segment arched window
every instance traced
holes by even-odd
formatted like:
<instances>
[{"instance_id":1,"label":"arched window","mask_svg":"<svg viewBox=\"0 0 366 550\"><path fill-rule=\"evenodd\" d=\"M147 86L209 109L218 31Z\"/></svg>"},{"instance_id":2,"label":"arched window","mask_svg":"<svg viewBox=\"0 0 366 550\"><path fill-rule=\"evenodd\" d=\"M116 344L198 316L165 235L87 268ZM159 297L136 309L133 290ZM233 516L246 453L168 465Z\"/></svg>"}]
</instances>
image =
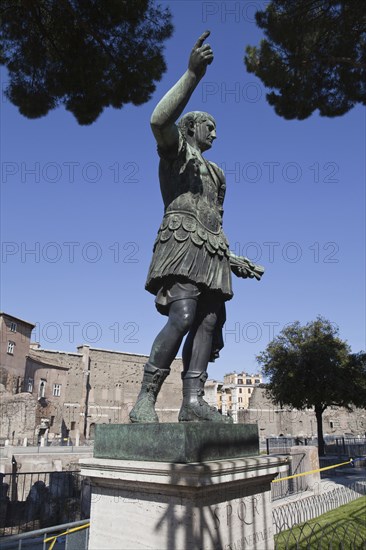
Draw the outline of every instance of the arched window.
<instances>
[{"instance_id":1,"label":"arched window","mask_svg":"<svg viewBox=\"0 0 366 550\"><path fill-rule=\"evenodd\" d=\"M45 379L41 379L39 386L39 398L43 398L45 397L45 393L46 381Z\"/></svg>"},{"instance_id":2,"label":"arched window","mask_svg":"<svg viewBox=\"0 0 366 550\"><path fill-rule=\"evenodd\" d=\"M91 423L93 424L90 424L89 434L89 438L92 439L94 439L95 435L95 423Z\"/></svg>"}]
</instances>

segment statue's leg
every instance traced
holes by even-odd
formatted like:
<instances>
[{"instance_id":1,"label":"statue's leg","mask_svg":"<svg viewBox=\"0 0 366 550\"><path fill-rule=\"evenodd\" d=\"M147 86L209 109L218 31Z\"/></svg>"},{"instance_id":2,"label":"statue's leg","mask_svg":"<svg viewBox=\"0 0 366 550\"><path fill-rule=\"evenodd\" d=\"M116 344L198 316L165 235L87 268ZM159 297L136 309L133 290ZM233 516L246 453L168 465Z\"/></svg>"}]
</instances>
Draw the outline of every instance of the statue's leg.
<instances>
[{"instance_id":1,"label":"statue's leg","mask_svg":"<svg viewBox=\"0 0 366 550\"><path fill-rule=\"evenodd\" d=\"M197 305L197 299L185 298L173 302L170 304L168 321L156 338L153 344L149 360L149 362L161 369L169 369L172 362L177 354L183 338L188 332L193 325L196 313Z\"/></svg>"},{"instance_id":2,"label":"statue's leg","mask_svg":"<svg viewBox=\"0 0 366 550\"><path fill-rule=\"evenodd\" d=\"M213 336L218 318L218 313L221 307L221 303L213 303L204 298L199 304L195 322L188 335L183 350L183 360L184 370L182 374L183 384L183 401L179 416L179 421L210 421L217 422L232 423L232 419L227 416L221 415L215 408L210 406L203 398L204 394L204 386L207 379L207 368L211 353Z\"/></svg>"},{"instance_id":3,"label":"statue's leg","mask_svg":"<svg viewBox=\"0 0 366 550\"><path fill-rule=\"evenodd\" d=\"M141 389L136 403L129 415L131 422L150 423L159 421L155 408L156 399L164 381L170 372L170 366L178 351L184 336L189 330L192 325L195 316L197 303L196 299L181 299L170 304L168 321L154 341L148 363L145 365L143 379Z\"/></svg>"}]
</instances>

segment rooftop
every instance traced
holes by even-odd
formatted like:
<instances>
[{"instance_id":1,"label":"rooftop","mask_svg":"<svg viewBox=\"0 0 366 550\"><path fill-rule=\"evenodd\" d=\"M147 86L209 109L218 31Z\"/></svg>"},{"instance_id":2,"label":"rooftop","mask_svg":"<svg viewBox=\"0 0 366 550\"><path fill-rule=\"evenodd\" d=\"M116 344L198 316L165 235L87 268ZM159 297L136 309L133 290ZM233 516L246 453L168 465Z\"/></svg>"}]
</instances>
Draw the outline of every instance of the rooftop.
<instances>
[{"instance_id":1,"label":"rooftop","mask_svg":"<svg viewBox=\"0 0 366 550\"><path fill-rule=\"evenodd\" d=\"M6 317L11 319L28 325L34 328L36 325L18 317L16 317L13 315L3 312L0 311L0 316Z\"/></svg>"}]
</instances>

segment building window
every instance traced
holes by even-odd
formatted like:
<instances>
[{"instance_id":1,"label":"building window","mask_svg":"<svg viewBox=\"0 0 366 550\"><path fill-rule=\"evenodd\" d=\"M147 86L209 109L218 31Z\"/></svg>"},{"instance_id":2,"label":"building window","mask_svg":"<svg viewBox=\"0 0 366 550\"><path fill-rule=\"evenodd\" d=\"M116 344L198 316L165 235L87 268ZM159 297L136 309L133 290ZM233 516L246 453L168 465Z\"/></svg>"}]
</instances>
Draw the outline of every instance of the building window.
<instances>
[{"instance_id":1,"label":"building window","mask_svg":"<svg viewBox=\"0 0 366 550\"><path fill-rule=\"evenodd\" d=\"M17 323L13 322L11 322L10 325L10 331L16 333L17 331Z\"/></svg>"},{"instance_id":2,"label":"building window","mask_svg":"<svg viewBox=\"0 0 366 550\"><path fill-rule=\"evenodd\" d=\"M255 379L255 384L260 384L260 380L259 379Z\"/></svg>"},{"instance_id":3,"label":"building window","mask_svg":"<svg viewBox=\"0 0 366 550\"><path fill-rule=\"evenodd\" d=\"M61 384L54 384L53 387L53 396L55 396L59 397L61 394Z\"/></svg>"},{"instance_id":4,"label":"building window","mask_svg":"<svg viewBox=\"0 0 366 550\"><path fill-rule=\"evenodd\" d=\"M39 398L43 398L45 397L45 393L46 381L45 379L41 379L39 386Z\"/></svg>"},{"instance_id":5,"label":"building window","mask_svg":"<svg viewBox=\"0 0 366 550\"><path fill-rule=\"evenodd\" d=\"M242 388L239 388L239 393L242 393Z\"/></svg>"},{"instance_id":6,"label":"building window","mask_svg":"<svg viewBox=\"0 0 366 550\"><path fill-rule=\"evenodd\" d=\"M330 421L330 428L333 429L334 428L334 424L333 421Z\"/></svg>"},{"instance_id":7,"label":"building window","mask_svg":"<svg viewBox=\"0 0 366 550\"><path fill-rule=\"evenodd\" d=\"M32 378L28 378L27 385L27 392L32 393L33 391L34 380Z\"/></svg>"},{"instance_id":8,"label":"building window","mask_svg":"<svg viewBox=\"0 0 366 550\"><path fill-rule=\"evenodd\" d=\"M14 353L15 342L11 341L8 341L7 348L7 353L13 355Z\"/></svg>"},{"instance_id":9,"label":"building window","mask_svg":"<svg viewBox=\"0 0 366 550\"><path fill-rule=\"evenodd\" d=\"M246 383L247 385L251 385L252 382L251 379L246 379Z\"/></svg>"},{"instance_id":10,"label":"building window","mask_svg":"<svg viewBox=\"0 0 366 550\"><path fill-rule=\"evenodd\" d=\"M251 388L248 388L248 392L250 395L251 391Z\"/></svg>"},{"instance_id":11,"label":"building window","mask_svg":"<svg viewBox=\"0 0 366 550\"><path fill-rule=\"evenodd\" d=\"M238 384L243 384L243 379L238 379Z\"/></svg>"},{"instance_id":12,"label":"building window","mask_svg":"<svg viewBox=\"0 0 366 550\"><path fill-rule=\"evenodd\" d=\"M238 399L239 403L242 403L243 401L242 397L239 397Z\"/></svg>"},{"instance_id":13,"label":"building window","mask_svg":"<svg viewBox=\"0 0 366 550\"><path fill-rule=\"evenodd\" d=\"M71 422L71 426L70 428L71 430L75 430L76 424L76 422L74 421Z\"/></svg>"},{"instance_id":14,"label":"building window","mask_svg":"<svg viewBox=\"0 0 366 550\"><path fill-rule=\"evenodd\" d=\"M49 426L51 427L55 424L54 423L55 416L51 416L50 418L50 422Z\"/></svg>"}]
</instances>

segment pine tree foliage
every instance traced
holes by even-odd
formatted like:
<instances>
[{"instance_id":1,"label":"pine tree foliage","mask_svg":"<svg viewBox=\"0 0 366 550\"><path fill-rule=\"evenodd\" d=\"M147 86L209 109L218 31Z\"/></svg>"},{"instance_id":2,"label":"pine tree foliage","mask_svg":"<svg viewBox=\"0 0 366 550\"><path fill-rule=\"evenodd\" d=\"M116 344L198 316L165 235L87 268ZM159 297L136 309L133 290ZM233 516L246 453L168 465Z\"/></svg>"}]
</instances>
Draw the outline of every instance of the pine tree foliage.
<instances>
[{"instance_id":1,"label":"pine tree foliage","mask_svg":"<svg viewBox=\"0 0 366 550\"><path fill-rule=\"evenodd\" d=\"M26 117L37 118L45 115L60 104L73 113L80 124L90 124L95 121L105 107L111 106L119 109L128 103L140 105L149 100L155 89L155 82L160 80L166 68L162 52L163 42L172 35L171 13L154 4L152 0L0 0L1 25L0 36L0 63L6 66L9 72L9 83L5 91L8 98Z\"/></svg>"},{"instance_id":2,"label":"pine tree foliage","mask_svg":"<svg viewBox=\"0 0 366 550\"><path fill-rule=\"evenodd\" d=\"M272 0L264 11L256 12L256 23L264 32L266 39L262 40L259 47L247 46L245 61L247 69L261 79L265 86L274 90L267 94L267 100L274 108L276 113L286 119L305 119L318 109L321 116L333 117L343 115L359 103L366 105L366 6L364 1L356 0Z\"/></svg>"}]
</instances>

